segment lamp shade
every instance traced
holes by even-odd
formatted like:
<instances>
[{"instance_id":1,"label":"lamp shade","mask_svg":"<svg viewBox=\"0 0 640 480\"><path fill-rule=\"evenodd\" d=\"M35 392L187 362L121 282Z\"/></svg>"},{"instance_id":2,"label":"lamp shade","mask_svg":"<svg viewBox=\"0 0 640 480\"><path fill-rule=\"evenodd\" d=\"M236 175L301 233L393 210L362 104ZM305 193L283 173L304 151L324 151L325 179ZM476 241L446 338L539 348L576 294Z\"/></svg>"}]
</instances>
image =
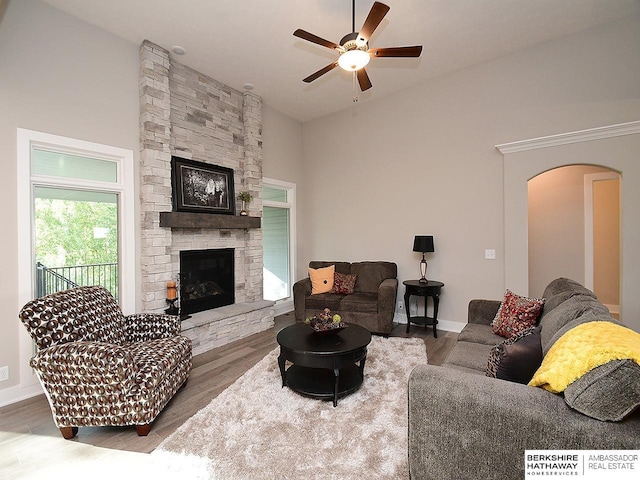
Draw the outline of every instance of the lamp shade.
<instances>
[{"instance_id":1,"label":"lamp shade","mask_svg":"<svg viewBox=\"0 0 640 480\"><path fill-rule=\"evenodd\" d=\"M339 66L345 70L350 71L355 71L359 70L364 67L369 63L370 58L369 54L365 51L358 49L355 49L344 52L339 58L338 61Z\"/></svg>"},{"instance_id":2,"label":"lamp shade","mask_svg":"<svg viewBox=\"0 0 640 480\"><path fill-rule=\"evenodd\" d=\"M413 251L425 253L426 252L434 252L434 240L433 236L428 236L416 235L414 239Z\"/></svg>"}]
</instances>

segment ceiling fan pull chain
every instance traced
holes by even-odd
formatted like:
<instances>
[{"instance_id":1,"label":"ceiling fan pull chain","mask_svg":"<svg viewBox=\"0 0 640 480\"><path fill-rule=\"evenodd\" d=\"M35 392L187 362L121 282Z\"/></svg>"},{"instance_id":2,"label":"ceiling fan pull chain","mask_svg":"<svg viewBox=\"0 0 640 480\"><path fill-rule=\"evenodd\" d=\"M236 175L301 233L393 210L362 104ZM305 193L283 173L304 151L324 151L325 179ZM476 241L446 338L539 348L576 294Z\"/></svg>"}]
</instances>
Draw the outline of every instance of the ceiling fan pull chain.
<instances>
[{"instance_id":1,"label":"ceiling fan pull chain","mask_svg":"<svg viewBox=\"0 0 640 480\"><path fill-rule=\"evenodd\" d=\"M353 103L357 103L359 100L357 93L357 72L355 71L353 71L353 97L352 99Z\"/></svg>"}]
</instances>

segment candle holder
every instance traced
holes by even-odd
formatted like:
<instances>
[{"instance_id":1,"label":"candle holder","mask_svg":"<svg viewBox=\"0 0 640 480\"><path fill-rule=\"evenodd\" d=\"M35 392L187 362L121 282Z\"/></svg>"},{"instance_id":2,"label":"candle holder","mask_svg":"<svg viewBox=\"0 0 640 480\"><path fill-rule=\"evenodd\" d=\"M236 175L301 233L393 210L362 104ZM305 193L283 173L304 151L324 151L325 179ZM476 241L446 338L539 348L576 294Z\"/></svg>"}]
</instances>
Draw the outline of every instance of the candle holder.
<instances>
[{"instance_id":1,"label":"candle holder","mask_svg":"<svg viewBox=\"0 0 640 480\"><path fill-rule=\"evenodd\" d=\"M170 299L168 298L167 297L166 302L170 305L168 309L165 310L165 313L171 315L179 315L179 308L174 304L177 302L177 298Z\"/></svg>"}]
</instances>

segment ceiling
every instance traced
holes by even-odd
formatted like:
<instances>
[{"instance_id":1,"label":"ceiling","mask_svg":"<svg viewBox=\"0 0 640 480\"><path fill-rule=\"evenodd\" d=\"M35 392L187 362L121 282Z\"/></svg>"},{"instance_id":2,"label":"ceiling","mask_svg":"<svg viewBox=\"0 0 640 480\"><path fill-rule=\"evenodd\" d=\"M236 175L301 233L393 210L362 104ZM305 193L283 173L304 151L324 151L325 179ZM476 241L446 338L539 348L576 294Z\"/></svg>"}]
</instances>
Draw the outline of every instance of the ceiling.
<instances>
[{"instance_id":1,"label":"ceiling","mask_svg":"<svg viewBox=\"0 0 640 480\"><path fill-rule=\"evenodd\" d=\"M183 46L187 53L175 59L240 91L247 82L255 85L254 92L262 97L265 104L295 119L304 122L351 107L354 93L353 75L338 68L310 84L303 83L302 79L337 59L337 52L293 37L294 29L301 28L336 43L351 30L351 0L42 0L47 3L138 45L146 39L169 50L175 45ZM640 15L640 0L383 0L391 9L371 38L369 47L424 45L421 58L374 58L366 68L374 87L366 92L356 91L360 102L367 102L423 83L430 79L599 25L634 15ZM356 29L361 26L374 0L356 0Z\"/></svg>"}]
</instances>

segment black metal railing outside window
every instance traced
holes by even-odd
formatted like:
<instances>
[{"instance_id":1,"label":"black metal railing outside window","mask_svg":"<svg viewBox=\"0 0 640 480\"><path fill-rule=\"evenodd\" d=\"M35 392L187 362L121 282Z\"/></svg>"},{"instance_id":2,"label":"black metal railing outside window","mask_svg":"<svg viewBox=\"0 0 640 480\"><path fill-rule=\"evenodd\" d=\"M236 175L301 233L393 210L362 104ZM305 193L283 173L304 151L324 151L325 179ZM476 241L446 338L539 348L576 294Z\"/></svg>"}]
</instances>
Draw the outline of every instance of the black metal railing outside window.
<instances>
[{"instance_id":1,"label":"black metal railing outside window","mask_svg":"<svg viewBox=\"0 0 640 480\"><path fill-rule=\"evenodd\" d=\"M118 300L118 264L114 263L56 267L48 267L37 261L36 270L36 297L41 297L56 292L80 286L86 286L101 285L111 292L115 299Z\"/></svg>"}]
</instances>

